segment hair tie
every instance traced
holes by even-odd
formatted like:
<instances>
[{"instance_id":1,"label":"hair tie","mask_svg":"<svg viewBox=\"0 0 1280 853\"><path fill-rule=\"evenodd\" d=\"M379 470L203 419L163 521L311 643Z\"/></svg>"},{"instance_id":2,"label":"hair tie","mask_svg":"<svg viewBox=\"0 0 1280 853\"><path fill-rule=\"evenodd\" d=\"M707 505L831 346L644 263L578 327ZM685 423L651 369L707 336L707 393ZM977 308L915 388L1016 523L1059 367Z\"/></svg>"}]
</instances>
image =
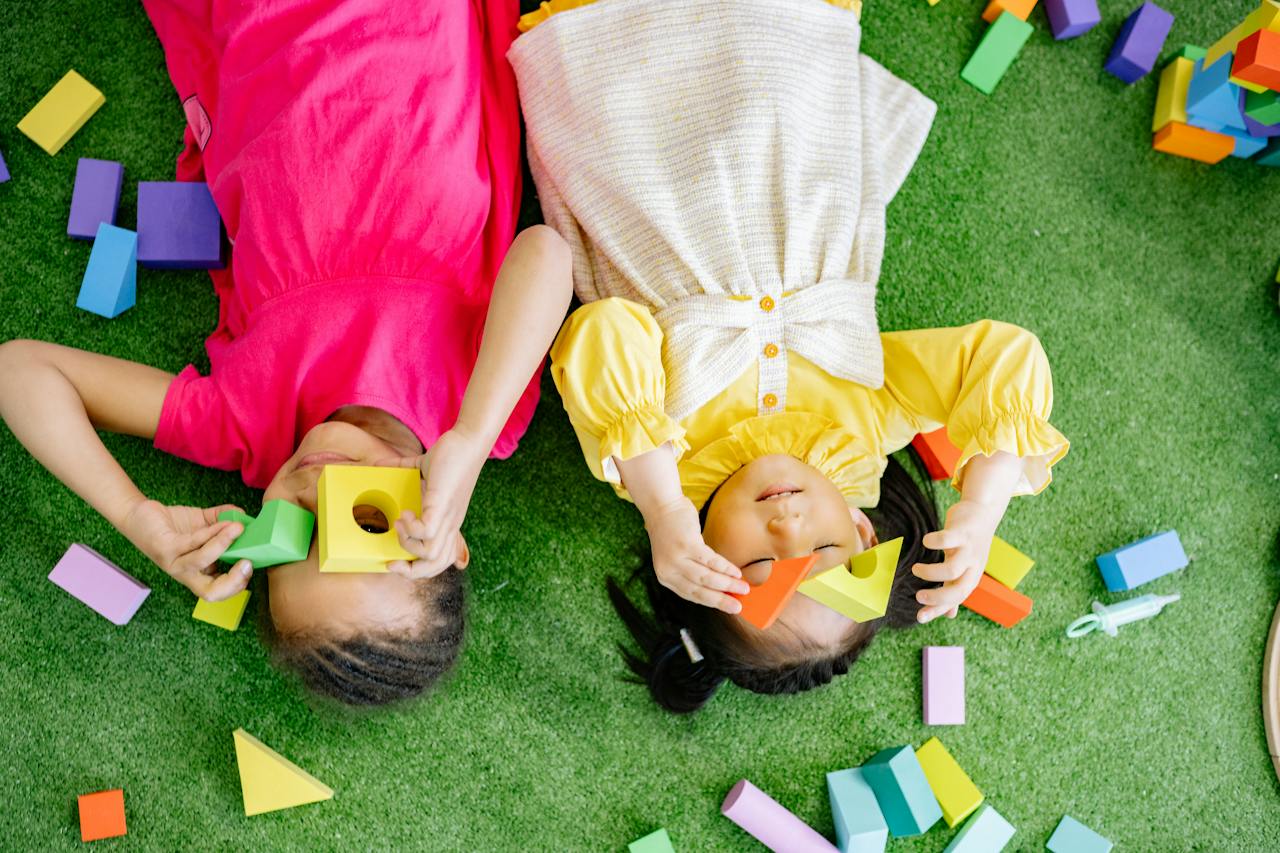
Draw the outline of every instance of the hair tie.
<instances>
[{"instance_id":1,"label":"hair tie","mask_svg":"<svg viewBox=\"0 0 1280 853\"><path fill-rule=\"evenodd\" d=\"M687 628L681 628L679 633L680 639L689 658L691 663L697 663L702 662L704 658Z\"/></svg>"}]
</instances>

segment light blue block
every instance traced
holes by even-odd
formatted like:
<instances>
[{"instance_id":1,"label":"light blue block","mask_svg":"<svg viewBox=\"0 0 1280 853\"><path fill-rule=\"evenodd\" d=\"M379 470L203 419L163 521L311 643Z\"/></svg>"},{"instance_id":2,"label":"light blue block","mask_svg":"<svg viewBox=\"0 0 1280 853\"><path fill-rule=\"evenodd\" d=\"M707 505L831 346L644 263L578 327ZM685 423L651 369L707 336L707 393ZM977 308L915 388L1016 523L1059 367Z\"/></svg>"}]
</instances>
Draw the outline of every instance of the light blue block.
<instances>
[{"instance_id":1,"label":"light blue block","mask_svg":"<svg viewBox=\"0 0 1280 853\"><path fill-rule=\"evenodd\" d=\"M77 307L107 318L113 318L134 305L136 300L137 233L105 223L99 225L76 303Z\"/></svg>"},{"instance_id":2,"label":"light blue block","mask_svg":"<svg viewBox=\"0 0 1280 853\"><path fill-rule=\"evenodd\" d=\"M882 750L862 766L863 778L872 787L890 833L896 837L921 835L941 819L942 810L910 745Z\"/></svg>"},{"instance_id":3,"label":"light blue block","mask_svg":"<svg viewBox=\"0 0 1280 853\"><path fill-rule=\"evenodd\" d=\"M828 792L836 831L838 849L843 853L882 853L887 845L888 828L874 792L866 781L860 767L827 773Z\"/></svg>"},{"instance_id":4,"label":"light blue block","mask_svg":"<svg viewBox=\"0 0 1280 853\"><path fill-rule=\"evenodd\" d=\"M1221 133L1225 132L1225 127L1222 123L1199 116L1188 115L1188 124L1192 126L1211 131Z\"/></svg>"},{"instance_id":5,"label":"light blue block","mask_svg":"<svg viewBox=\"0 0 1280 853\"><path fill-rule=\"evenodd\" d=\"M1247 130L1240 108L1240 91L1238 86L1230 82L1231 61L1218 62L1206 70L1203 66L1203 60L1197 60L1188 91L1186 109L1188 116L1218 123L1224 126L1243 130Z\"/></svg>"},{"instance_id":6,"label":"light blue block","mask_svg":"<svg viewBox=\"0 0 1280 853\"><path fill-rule=\"evenodd\" d=\"M1113 846L1112 842L1069 816L1064 816L1046 844L1046 849L1055 853L1109 853Z\"/></svg>"},{"instance_id":7,"label":"light blue block","mask_svg":"<svg viewBox=\"0 0 1280 853\"><path fill-rule=\"evenodd\" d=\"M1236 146L1231 155L1238 158L1249 158L1263 150L1267 147L1268 139L1254 136L1245 131L1241 131L1230 128L1225 128L1220 132L1233 137L1236 141Z\"/></svg>"},{"instance_id":8,"label":"light blue block","mask_svg":"<svg viewBox=\"0 0 1280 853\"><path fill-rule=\"evenodd\" d=\"M1159 577L1185 567L1189 563L1175 530L1155 534L1097 557L1096 561L1109 591L1126 591Z\"/></svg>"},{"instance_id":9,"label":"light blue block","mask_svg":"<svg viewBox=\"0 0 1280 853\"><path fill-rule=\"evenodd\" d=\"M943 853L1000 853L1016 832L1015 828L989 804L983 804L977 812L972 816L944 850Z\"/></svg>"}]
</instances>

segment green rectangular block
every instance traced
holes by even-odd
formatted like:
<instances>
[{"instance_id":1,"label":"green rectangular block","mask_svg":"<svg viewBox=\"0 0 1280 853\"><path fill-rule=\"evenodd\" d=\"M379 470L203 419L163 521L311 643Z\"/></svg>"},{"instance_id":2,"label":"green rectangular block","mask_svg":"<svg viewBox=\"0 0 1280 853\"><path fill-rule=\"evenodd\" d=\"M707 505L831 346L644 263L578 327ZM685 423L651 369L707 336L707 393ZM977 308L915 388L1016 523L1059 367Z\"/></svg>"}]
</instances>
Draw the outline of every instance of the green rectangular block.
<instances>
[{"instance_id":1,"label":"green rectangular block","mask_svg":"<svg viewBox=\"0 0 1280 853\"><path fill-rule=\"evenodd\" d=\"M1176 57L1189 59L1193 62L1204 58L1207 54L1207 49L1194 45L1183 45L1176 55Z\"/></svg>"},{"instance_id":2,"label":"green rectangular block","mask_svg":"<svg viewBox=\"0 0 1280 853\"><path fill-rule=\"evenodd\" d=\"M991 94L1016 58L1034 30L1033 25L1006 11L1001 14L989 28L969 61L961 72L961 78L986 94Z\"/></svg>"},{"instance_id":3,"label":"green rectangular block","mask_svg":"<svg viewBox=\"0 0 1280 853\"><path fill-rule=\"evenodd\" d=\"M628 847L629 853L675 853L672 845L668 834L665 828L661 828L639 839L630 843Z\"/></svg>"},{"instance_id":4,"label":"green rectangular block","mask_svg":"<svg viewBox=\"0 0 1280 853\"><path fill-rule=\"evenodd\" d=\"M305 558L309 551L315 523L315 515L302 508L282 499L267 501L257 519L231 510L219 514L218 521L231 520L245 524L245 530L219 559L224 562L233 563L241 559L248 559L255 569L299 561Z\"/></svg>"},{"instance_id":5,"label":"green rectangular block","mask_svg":"<svg viewBox=\"0 0 1280 853\"><path fill-rule=\"evenodd\" d=\"M1280 92L1270 90L1262 93L1246 92L1245 112L1248 117L1262 125L1271 125L1280 124Z\"/></svg>"}]
</instances>

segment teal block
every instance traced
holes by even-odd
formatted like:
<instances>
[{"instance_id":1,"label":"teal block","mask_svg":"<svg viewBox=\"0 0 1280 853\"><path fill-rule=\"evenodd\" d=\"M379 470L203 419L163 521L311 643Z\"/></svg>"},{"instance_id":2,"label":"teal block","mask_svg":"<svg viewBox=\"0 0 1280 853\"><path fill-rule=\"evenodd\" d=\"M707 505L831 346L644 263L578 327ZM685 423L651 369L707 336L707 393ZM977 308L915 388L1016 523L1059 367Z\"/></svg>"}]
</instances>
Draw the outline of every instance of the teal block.
<instances>
[{"instance_id":1,"label":"teal block","mask_svg":"<svg viewBox=\"0 0 1280 853\"><path fill-rule=\"evenodd\" d=\"M1113 846L1112 842L1069 816L1064 816L1046 844L1046 849L1055 853L1109 853Z\"/></svg>"},{"instance_id":2,"label":"teal block","mask_svg":"<svg viewBox=\"0 0 1280 853\"><path fill-rule=\"evenodd\" d=\"M971 58L962 70L961 77L984 93L990 95L1016 58L1034 30L1033 25L1008 12L1003 13L991 24Z\"/></svg>"},{"instance_id":3,"label":"teal block","mask_svg":"<svg viewBox=\"0 0 1280 853\"><path fill-rule=\"evenodd\" d=\"M1197 46L1188 44L1183 46L1176 55L1177 58L1184 58L1189 59L1194 62L1201 60L1207 56L1207 49Z\"/></svg>"},{"instance_id":4,"label":"teal block","mask_svg":"<svg viewBox=\"0 0 1280 853\"><path fill-rule=\"evenodd\" d=\"M1262 93L1246 92L1245 114L1251 119L1265 126L1271 126L1280 124L1280 92L1268 90Z\"/></svg>"},{"instance_id":5,"label":"teal block","mask_svg":"<svg viewBox=\"0 0 1280 853\"><path fill-rule=\"evenodd\" d=\"M862 765L863 777L872 788L891 834L896 837L921 835L942 818L942 810L910 745L882 750Z\"/></svg>"},{"instance_id":6,"label":"teal block","mask_svg":"<svg viewBox=\"0 0 1280 853\"><path fill-rule=\"evenodd\" d=\"M989 804L983 804L965 824L944 850L943 853L1000 853L1012 838L1016 831L1014 827Z\"/></svg>"},{"instance_id":7,"label":"teal block","mask_svg":"<svg viewBox=\"0 0 1280 853\"><path fill-rule=\"evenodd\" d=\"M223 562L232 563L247 558L255 568L264 568L305 559L309 551L315 522L315 514L287 501L279 499L267 502L256 519L230 510L219 514L218 521L232 520L247 524L245 530L220 558Z\"/></svg>"},{"instance_id":8,"label":"teal block","mask_svg":"<svg viewBox=\"0 0 1280 853\"><path fill-rule=\"evenodd\" d=\"M1274 138L1263 153L1254 160L1255 163L1271 167L1280 167L1280 138Z\"/></svg>"},{"instance_id":9,"label":"teal block","mask_svg":"<svg viewBox=\"0 0 1280 853\"><path fill-rule=\"evenodd\" d=\"M665 828L661 828L635 841L631 842L628 846L629 853L675 853L668 834Z\"/></svg>"},{"instance_id":10,"label":"teal block","mask_svg":"<svg viewBox=\"0 0 1280 853\"><path fill-rule=\"evenodd\" d=\"M107 318L113 318L134 305L136 300L137 236L134 232L105 223L99 225L76 302L77 307Z\"/></svg>"},{"instance_id":11,"label":"teal block","mask_svg":"<svg viewBox=\"0 0 1280 853\"><path fill-rule=\"evenodd\" d=\"M843 853L882 853L887 845L888 828L873 789L867 782L860 767L827 773L826 777L830 803L836 831L838 849Z\"/></svg>"}]
</instances>

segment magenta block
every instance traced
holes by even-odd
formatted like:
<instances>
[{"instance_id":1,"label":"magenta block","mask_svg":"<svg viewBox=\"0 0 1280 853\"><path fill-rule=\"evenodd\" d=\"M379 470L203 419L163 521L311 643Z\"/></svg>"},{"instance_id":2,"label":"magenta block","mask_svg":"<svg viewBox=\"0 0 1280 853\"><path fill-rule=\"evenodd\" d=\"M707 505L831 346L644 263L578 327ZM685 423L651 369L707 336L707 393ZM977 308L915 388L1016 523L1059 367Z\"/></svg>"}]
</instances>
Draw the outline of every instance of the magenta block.
<instances>
[{"instance_id":1,"label":"magenta block","mask_svg":"<svg viewBox=\"0 0 1280 853\"><path fill-rule=\"evenodd\" d=\"M1132 84L1148 74L1154 67L1174 22L1174 15L1152 2L1144 2L1126 20L1114 44L1104 69L1127 84Z\"/></svg>"},{"instance_id":2,"label":"magenta block","mask_svg":"<svg viewBox=\"0 0 1280 853\"><path fill-rule=\"evenodd\" d=\"M1097 0L1045 0L1045 7L1055 39L1062 40L1081 36L1102 22Z\"/></svg>"},{"instance_id":3,"label":"magenta block","mask_svg":"<svg viewBox=\"0 0 1280 853\"><path fill-rule=\"evenodd\" d=\"M837 853L837 848L826 839L769 796L743 778L730 790L722 805L722 813L775 853Z\"/></svg>"},{"instance_id":4,"label":"magenta block","mask_svg":"<svg viewBox=\"0 0 1280 853\"><path fill-rule=\"evenodd\" d=\"M7 182L10 178L10 174L5 163L2 153L0 151L0 183Z\"/></svg>"},{"instance_id":5,"label":"magenta block","mask_svg":"<svg viewBox=\"0 0 1280 853\"><path fill-rule=\"evenodd\" d=\"M116 625L127 625L151 590L92 549L80 544L73 544L55 566L48 579Z\"/></svg>"},{"instance_id":6,"label":"magenta block","mask_svg":"<svg viewBox=\"0 0 1280 853\"><path fill-rule=\"evenodd\" d=\"M78 162L67 229L68 235L76 239L91 240L95 238L100 223L114 225L121 193L124 170L123 165L117 162L85 158L81 158Z\"/></svg>"},{"instance_id":7,"label":"magenta block","mask_svg":"<svg viewBox=\"0 0 1280 853\"><path fill-rule=\"evenodd\" d=\"M965 656L963 646L927 646L922 649L923 679L923 716L925 725L961 725L965 723Z\"/></svg>"},{"instance_id":8,"label":"magenta block","mask_svg":"<svg viewBox=\"0 0 1280 853\"><path fill-rule=\"evenodd\" d=\"M222 267L221 220L208 187L204 182L139 182L138 187L137 222L138 226L138 263L149 268L174 269L206 269Z\"/></svg>"}]
</instances>

